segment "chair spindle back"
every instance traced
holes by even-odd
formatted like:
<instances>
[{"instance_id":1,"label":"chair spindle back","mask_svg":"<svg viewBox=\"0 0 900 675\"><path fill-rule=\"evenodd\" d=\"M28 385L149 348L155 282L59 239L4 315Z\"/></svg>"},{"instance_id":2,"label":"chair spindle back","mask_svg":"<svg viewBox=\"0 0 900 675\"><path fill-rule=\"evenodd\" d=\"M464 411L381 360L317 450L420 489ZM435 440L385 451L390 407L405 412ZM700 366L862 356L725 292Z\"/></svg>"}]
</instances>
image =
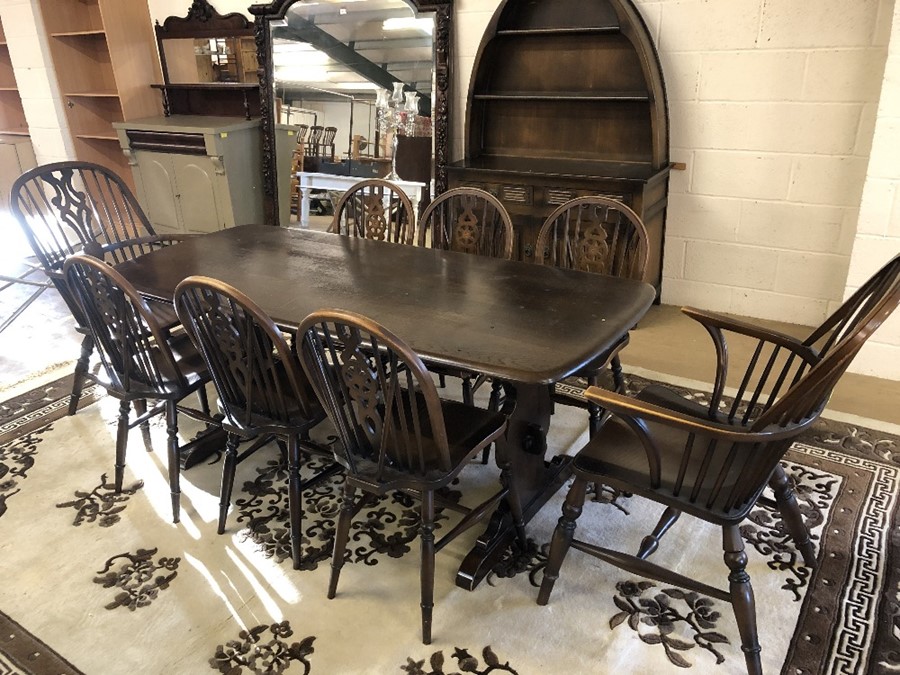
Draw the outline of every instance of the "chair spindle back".
<instances>
[{"instance_id":1,"label":"chair spindle back","mask_svg":"<svg viewBox=\"0 0 900 675\"><path fill-rule=\"evenodd\" d=\"M275 424L290 425L298 414L305 419L312 419L311 398L313 394L283 335L268 315L245 294L225 283L208 277L192 276L182 281L175 290L176 310L180 320L194 343L203 355L211 374L225 415L232 425L245 430Z\"/></svg>"},{"instance_id":2,"label":"chair spindle back","mask_svg":"<svg viewBox=\"0 0 900 675\"><path fill-rule=\"evenodd\" d=\"M418 221L418 244L422 246L505 259L511 259L513 255L514 231L510 216L501 202L491 194L478 188L461 187L446 191L429 204Z\"/></svg>"},{"instance_id":3,"label":"chair spindle back","mask_svg":"<svg viewBox=\"0 0 900 675\"><path fill-rule=\"evenodd\" d=\"M335 310L324 310L312 314L301 324L298 335L302 364L338 431L344 455L338 459L353 474L362 474L375 483L389 482L401 473L427 479L431 470L446 474L452 467L443 415L435 384L420 358L399 338L370 319L357 314Z\"/></svg>"},{"instance_id":4,"label":"chair spindle back","mask_svg":"<svg viewBox=\"0 0 900 675\"><path fill-rule=\"evenodd\" d=\"M396 243L412 244L415 225L415 215L411 200L400 187L388 181L380 179L362 180L344 193L337 205L330 231L340 234Z\"/></svg>"},{"instance_id":5,"label":"chair spindle back","mask_svg":"<svg viewBox=\"0 0 900 675\"><path fill-rule=\"evenodd\" d=\"M559 207L547 218L538 235L535 253L535 262L552 266L639 280L644 280L648 256L648 239L646 229L639 216L625 204L609 198L598 196L589 196L570 200Z\"/></svg>"},{"instance_id":6,"label":"chair spindle back","mask_svg":"<svg viewBox=\"0 0 900 675\"><path fill-rule=\"evenodd\" d=\"M138 399L137 394L145 393L147 398L164 398L187 385L170 349L163 331L144 300L124 277L108 264L92 256L76 255L69 257L64 264L63 273L72 295L76 300L96 342L102 364L114 390Z\"/></svg>"}]
</instances>

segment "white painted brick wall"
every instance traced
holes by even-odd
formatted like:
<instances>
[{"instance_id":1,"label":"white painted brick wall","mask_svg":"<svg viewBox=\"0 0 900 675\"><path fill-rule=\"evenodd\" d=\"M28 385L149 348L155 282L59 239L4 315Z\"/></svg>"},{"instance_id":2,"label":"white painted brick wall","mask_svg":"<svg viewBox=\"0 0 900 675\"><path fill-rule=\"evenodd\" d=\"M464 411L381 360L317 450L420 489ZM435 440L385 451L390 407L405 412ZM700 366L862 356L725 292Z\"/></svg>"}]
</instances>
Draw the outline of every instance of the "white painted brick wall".
<instances>
[{"instance_id":1,"label":"white painted brick wall","mask_svg":"<svg viewBox=\"0 0 900 675\"><path fill-rule=\"evenodd\" d=\"M900 149L900 2L897 2L891 20L892 28L873 137L871 155L861 201L856 237L853 247L844 296L848 296L884 263L900 251L900 159L897 154ZM896 313L875 333L851 366L853 371L894 379L900 379L900 311Z\"/></svg>"},{"instance_id":2,"label":"white painted brick wall","mask_svg":"<svg viewBox=\"0 0 900 675\"><path fill-rule=\"evenodd\" d=\"M37 162L42 163L67 160L74 157L66 120L55 75L52 69L46 38L39 9L31 0L0 0L0 17L3 23L19 92L22 101Z\"/></svg>"}]
</instances>

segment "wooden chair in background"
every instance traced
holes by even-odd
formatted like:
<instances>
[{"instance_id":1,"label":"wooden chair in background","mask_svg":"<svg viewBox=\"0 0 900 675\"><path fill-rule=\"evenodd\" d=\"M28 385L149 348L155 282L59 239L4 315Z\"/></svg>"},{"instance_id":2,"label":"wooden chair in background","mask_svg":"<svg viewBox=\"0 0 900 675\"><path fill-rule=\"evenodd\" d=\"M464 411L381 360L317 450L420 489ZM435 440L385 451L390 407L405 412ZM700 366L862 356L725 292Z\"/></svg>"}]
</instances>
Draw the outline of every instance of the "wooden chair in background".
<instances>
[{"instance_id":1,"label":"wooden chair in background","mask_svg":"<svg viewBox=\"0 0 900 675\"><path fill-rule=\"evenodd\" d=\"M301 324L298 335L302 364L336 428L340 441L335 455L346 471L344 498L336 533L328 597L334 598L345 554L351 520L366 500L354 501L357 489L375 496L402 490L421 500L421 606L423 643L431 643L435 553L456 536L489 515L501 500L506 499L516 524L520 541L524 546L525 537L521 505L510 476L509 462L501 466L501 490L471 510L449 501L440 505L465 512L465 517L436 543L434 532L437 491L449 485L474 456L504 432L507 420L503 414L439 399L436 387L422 360L398 337L366 317L338 310L325 310L311 314Z\"/></svg>"},{"instance_id":2,"label":"wooden chair in background","mask_svg":"<svg viewBox=\"0 0 900 675\"><path fill-rule=\"evenodd\" d=\"M540 229L535 248L535 261L540 264L638 280L644 280L648 255L648 239L646 230L639 216L624 203L601 196L588 196L571 200L558 207L546 220ZM618 353L628 344L629 338L627 333L611 350L576 374L586 379L589 386L599 386L601 373L607 366L611 368L615 390L624 394L624 380ZM599 429L603 410L592 401L586 401L562 394L553 394L555 402L587 408L589 413L589 429L592 436Z\"/></svg>"},{"instance_id":3,"label":"wooden chair in background","mask_svg":"<svg viewBox=\"0 0 900 675\"><path fill-rule=\"evenodd\" d=\"M427 206L419 219L417 230L418 245L509 260L513 259L514 231L510 215L500 201L490 193L477 188L462 187L449 190L441 194ZM474 406L474 392L485 380L480 374L437 367L433 371L439 375L442 386L447 375L461 378L463 402ZM500 410L500 382L494 382L489 407L493 410ZM483 462L487 462L489 448L485 448Z\"/></svg>"},{"instance_id":4,"label":"wooden chair in background","mask_svg":"<svg viewBox=\"0 0 900 675\"><path fill-rule=\"evenodd\" d=\"M477 188L462 187L449 190L441 194L426 207L418 221L418 245L439 249L455 251L511 260L513 255L514 232L511 218L502 203L490 193Z\"/></svg>"},{"instance_id":5,"label":"wooden chair in background","mask_svg":"<svg viewBox=\"0 0 900 675\"><path fill-rule=\"evenodd\" d=\"M570 546L631 572L732 603L749 673L762 673L753 590L746 569L747 558L739 527L770 484L788 531L807 566L816 567L817 559L789 480L779 462L795 438L819 417L831 392L866 340L900 303L900 255L886 265L805 341L716 315L688 310L711 333L718 357L718 368L711 403L705 407L658 385L651 385L634 398L592 387L586 396L612 414L610 419L573 460L575 480L563 505L563 514L555 530L537 603L546 605ZM601 482L665 505L665 510L654 531L644 539L636 556L573 539L589 482ZM723 590L648 561L665 533L683 512L721 527L730 589ZM722 396L729 368L724 330L751 338L758 345L744 368L734 401L727 404Z\"/></svg>"},{"instance_id":6,"label":"wooden chair in background","mask_svg":"<svg viewBox=\"0 0 900 675\"><path fill-rule=\"evenodd\" d=\"M369 179L361 181L345 192L336 206L332 223L329 231L350 236L356 236L374 240L405 244L413 244L416 219L411 200L401 188L387 180L379 179Z\"/></svg>"}]
</instances>

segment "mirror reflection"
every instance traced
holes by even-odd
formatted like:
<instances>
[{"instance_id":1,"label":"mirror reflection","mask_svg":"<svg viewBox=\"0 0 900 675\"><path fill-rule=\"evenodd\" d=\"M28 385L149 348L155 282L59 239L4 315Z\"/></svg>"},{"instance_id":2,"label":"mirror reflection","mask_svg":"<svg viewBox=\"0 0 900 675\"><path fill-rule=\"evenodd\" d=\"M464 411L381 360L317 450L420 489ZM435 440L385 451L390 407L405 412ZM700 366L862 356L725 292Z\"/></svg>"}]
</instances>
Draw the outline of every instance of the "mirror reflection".
<instances>
[{"instance_id":1,"label":"mirror reflection","mask_svg":"<svg viewBox=\"0 0 900 675\"><path fill-rule=\"evenodd\" d=\"M258 83L258 65L255 42L252 35L239 37L190 38L166 39L161 43L167 66L169 83L180 84L231 82Z\"/></svg>"},{"instance_id":2,"label":"mirror reflection","mask_svg":"<svg viewBox=\"0 0 900 675\"><path fill-rule=\"evenodd\" d=\"M296 2L288 8L283 20L271 22L274 107L281 222L307 222L305 211L327 215L332 204L327 190L340 191L355 180L382 176L410 184L405 188L416 201L428 197L432 175L432 99L434 14L418 14L402 0ZM307 195L308 203L302 204L301 187L313 191L314 184L326 193Z\"/></svg>"}]
</instances>

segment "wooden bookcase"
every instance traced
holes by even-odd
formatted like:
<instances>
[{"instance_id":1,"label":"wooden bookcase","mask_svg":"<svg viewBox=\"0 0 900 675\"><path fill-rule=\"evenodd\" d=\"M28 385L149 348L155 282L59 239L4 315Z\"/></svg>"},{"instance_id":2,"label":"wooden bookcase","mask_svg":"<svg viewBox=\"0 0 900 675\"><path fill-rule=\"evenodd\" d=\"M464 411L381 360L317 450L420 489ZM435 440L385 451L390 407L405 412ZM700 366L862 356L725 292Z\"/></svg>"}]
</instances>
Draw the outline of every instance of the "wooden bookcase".
<instances>
[{"instance_id":1,"label":"wooden bookcase","mask_svg":"<svg viewBox=\"0 0 900 675\"><path fill-rule=\"evenodd\" d=\"M121 149L113 123L162 114L161 103L149 85L162 81L154 43L154 35L147 3L134 0L39 0L54 66L77 158L107 166L129 183L133 182L128 162Z\"/></svg>"},{"instance_id":2,"label":"wooden bookcase","mask_svg":"<svg viewBox=\"0 0 900 675\"><path fill-rule=\"evenodd\" d=\"M28 136L29 134L22 103L16 82L4 29L0 22L0 134L18 136Z\"/></svg>"},{"instance_id":3,"label":"wooden bookcase","mask_svg":"<svg viewBox=\"0 0 900 675\"><path fill-rule=\"evenodd\" d=\"M465 159L447 167L450 186L473 185L497 194L514 219L518 257L529 262L547 253L534 248L540 224L557 206L574 197L599 194L621 200L639 213L648 229L650 249L648 280L660 289L669 166L668 119L664 81L651 35L631 0L503 0L489 25L476 58L467 106Z\"/></svg>"}]
</instances>

